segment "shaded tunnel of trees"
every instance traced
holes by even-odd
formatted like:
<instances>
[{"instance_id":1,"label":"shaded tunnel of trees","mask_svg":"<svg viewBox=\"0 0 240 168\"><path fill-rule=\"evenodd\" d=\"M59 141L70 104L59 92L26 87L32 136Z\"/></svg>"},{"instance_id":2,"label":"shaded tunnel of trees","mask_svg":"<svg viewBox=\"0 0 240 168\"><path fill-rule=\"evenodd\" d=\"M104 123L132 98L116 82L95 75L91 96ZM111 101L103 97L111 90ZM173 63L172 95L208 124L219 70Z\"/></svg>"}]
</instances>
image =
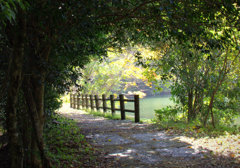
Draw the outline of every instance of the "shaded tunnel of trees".
<instances>
[{"instance_id":1,"label":"shaded tunnel of trees","mask_svg":"<svg viewBox=\"0 0 240 168\"><path fill-rule=\"evenodd\" d=\"M168 0L88 0L84 1L70 0L66 1L62 0L49 1L45 0L31 1L5 0L0 2L0 87L1 91L0 110L1 126L6 129L11 168L30 167L47 168L52 166L45 153L44 146L43 130L47 122L52 122L51 118L60 105L57 99L78 81L80 70L92 60L101 59L106 55L110 47L120 51L122 47L139 45L159 52L156 57L144 58L138 51L134 54L139 65L147 69L145 73L148 79L158 82L153 78L160 74L159 81L172 81L172 92L185 110L187 110L189 121L194 120L199 116L205 126L211 118L211 123L215 125L214 108L220 107L224 95L232 95L228 101L234 109L238 107L239 97L239 54L240 50L239 41L240 22L239 17L239 1L233 0L223 0L215 1L203 0L199 1L185 0L176 1ZM232 110L231 115L235 115L236 110ZM204 105L206 98L209 103Z\"/></svg>"}]
</instances>

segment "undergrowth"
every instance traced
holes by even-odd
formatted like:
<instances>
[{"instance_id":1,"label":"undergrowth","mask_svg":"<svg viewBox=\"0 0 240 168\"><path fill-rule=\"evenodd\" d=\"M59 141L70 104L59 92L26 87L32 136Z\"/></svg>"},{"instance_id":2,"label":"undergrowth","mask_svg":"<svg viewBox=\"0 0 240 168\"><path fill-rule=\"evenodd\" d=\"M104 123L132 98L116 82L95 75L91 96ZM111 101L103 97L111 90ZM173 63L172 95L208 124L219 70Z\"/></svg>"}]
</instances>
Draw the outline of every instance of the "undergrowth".
<instances>
[{"instance_id":1,"label":"undergrowth","mask_svg":"<svg viewBox=\"0 0 240 168\"><path fill-rule=\"evenodd\" d=\"M198 118L196 118L196 120L189 123L188 124L186 115L179 106L168 106L168 107L156 110L155 111L155 115L156 117L154 123L161 129L167 130L171 130L177 133L187 135L190 137L207 137L205 136L214 137L228 135L235 135L240 133L240 129L239 125L234 124L230 124L227 122L224 123L216 120L215 127L213 127L209 122L207 126L203 126L203 122Z\"/></svg>"},{"instance_id":2,"label":"undergrowth","mask_svg":"<svg viewBox=\"0 0 240 168\"><path fill-rule=\"evenodd\" d=\"M240 134L240 128L236 127L232 127L221 125L217 125L215 128L211 125L209 125L205 127L196 122L188 123L184 121L174 121L162 122L155 120L155 122L154 122L158 127L160 129L179 134L182 134L191 137L215 137L227 135L233 135Z\"/></svg>"},{"instance_id":3,"label":"undergrowth","mask_svg":"<svg viewBox=\"0 0 240 168\"><path fill-rule=\"evenodd\" d=\"M56 115L53 120L46 125L44 136L46 145L46 151L47 155L50 159L53 165L52 166L57 168L62 167L60 168L81 167L94 167L94 164L97 164L96 159L94 152L94 148L86 141L85 136L81 134L80 130L75 121Z\"/></svg>"}]
</instances>

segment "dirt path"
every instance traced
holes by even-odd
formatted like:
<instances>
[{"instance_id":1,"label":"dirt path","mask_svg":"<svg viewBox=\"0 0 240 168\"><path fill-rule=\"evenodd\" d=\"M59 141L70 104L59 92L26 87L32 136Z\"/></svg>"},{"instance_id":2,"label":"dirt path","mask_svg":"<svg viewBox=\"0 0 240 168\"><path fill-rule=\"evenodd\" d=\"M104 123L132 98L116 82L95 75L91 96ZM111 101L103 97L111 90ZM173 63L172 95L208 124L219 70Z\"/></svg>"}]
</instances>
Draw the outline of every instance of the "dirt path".
<instances>
[{"instance_id":1,"label":"dirt path","mask_svg":"<svg viewBox=\"0 0 240 168\"><path fill-rule=\"evenodd\" d=\"M186 140L186 137L175 135L171 135L163 131L158 131L153 125L147 124L137 124L130 121L112 120L105 119L101 117L97 117L87 114L80 110L70 109L67 104L65 105L58 111L65 116L76 120L83 133L93 146L102 151L105 158L114 158L118 163L119 167L137 167L141 168L156 167L221 167L240 167L237 160L224 156L213 155L211 151L201 146L197 141L195 142L190 139Z\"/></svg>"}]
</instances>

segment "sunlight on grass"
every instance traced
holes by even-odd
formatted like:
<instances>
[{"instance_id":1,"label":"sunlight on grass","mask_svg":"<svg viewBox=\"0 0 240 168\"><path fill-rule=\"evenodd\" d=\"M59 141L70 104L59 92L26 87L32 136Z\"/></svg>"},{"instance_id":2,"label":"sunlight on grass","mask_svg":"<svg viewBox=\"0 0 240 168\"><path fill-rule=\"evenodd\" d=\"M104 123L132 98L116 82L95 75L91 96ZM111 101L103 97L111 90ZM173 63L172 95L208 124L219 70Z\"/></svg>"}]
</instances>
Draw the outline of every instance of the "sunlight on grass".
<instances>
[{"instance_id":1,"label":"sunlight on grass","mask_svg":"<svg viewBox=\"0 0 240 168\"><path fill-rule=\"evenodd\" d=\"M62 95L60 99L64 102L62 103L70 103L70 94L64 94L66 95Z\"/></svg>"},{"instance_id":2,"label":"sunlight on grass","mask_svg":"<svg viewBox=\"0 0 240 168\"><path fill-rule=\"evenodd\" d=\"M202 149L209 151L212 155L223 156L224 156L236 159L236 162L240 163L240 134L239 129L238 129L234 127L229 127L219 126L215 128L211 126L205 127L205 128L194 123L189 124L185 122L181 122L177 121L179 122L173 122L163 123L159 124L158 122L159 129L165 130L166 133L170 135L178 135L175 140L177 140L191 144L190 148L191 148L197 151L197 150Z\"/></svg>"},{"instance_id":3,"label":"sunlight on grass","mask_svg":"<svg viewBox=\"0 0 240 168\"><path fill-rule=\"evenodd\" d=\"M108 119L117 120L121 120L121 116L120 113L116 113L113 115L109 112L104 113L104 112L89 110L90 109L85 109L85 110L87 113L92 115L95 116L103 117ZM127 113L126 115L126 120L132 120L130 121L134 122L134 116L127 116ZM142 120L141 119L140 123L144 122ZM148 121L147 119L144 121Z\"/></svg>"},{"instance_id":4,"label":"sunlight on grass","mask_svg":"<svg viewBox=\"0 0 240 168\"><path fill-rule=\"evenodd\" d=\"M208 137L195 138L186 136L182 136L178 139L183 142L191 143L191 148L196 150L203 149L210 151L213 155L219 155L237 159L236 160L236 162L240 163L240 136L239 134L235 135L231 135L227 133L224 133L226 134L218 137Z\"/></svg>"}]
</instances>

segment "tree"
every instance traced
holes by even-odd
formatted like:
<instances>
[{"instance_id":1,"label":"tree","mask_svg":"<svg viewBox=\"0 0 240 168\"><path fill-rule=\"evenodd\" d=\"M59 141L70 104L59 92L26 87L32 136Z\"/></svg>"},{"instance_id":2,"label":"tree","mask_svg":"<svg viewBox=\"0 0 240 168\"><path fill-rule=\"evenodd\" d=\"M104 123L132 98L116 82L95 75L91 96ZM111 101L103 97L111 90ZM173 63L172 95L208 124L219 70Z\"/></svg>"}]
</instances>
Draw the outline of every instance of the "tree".
<instances>
[{"instance_id":1,"label":"tree","mask_svg":"<svg viewBox=\"0 0 240 168\"><path fill-rule=\"evenodd\" d=\"M16 7L16 17L14 22L7 20L3 29L1 29L1 36L5 40L5 44L1 47L2 55L7 55L8 60L7 85L7 97L5 110L7 117L7 128L9 149L11 157L11 167L24 167L27 165L33 167L49 167L50 165L46 157L44 149L43 131L45 120L44 105L45 85L49 82L48 86L56 90L60 88L56 86L64 86L64 77L69 79L74 72L71 68L76 65L81 66L88 62L90 56L103 55L105 51L105 46L107 42L105 34L108 29L103 27L96 19L96 4L92 2L85 2L71 1L67 2L61 1L24 1L26 4L26 8L21 8L18 4ZM25 110L19 110L17 105L20 100L19 98L22 94L24 100L22 105L26 106ZM30 127L29 132L17 129L25 126ZM64 73L58 74L55 72L59 70ZM22 121L20 116L27 117ZM50 82L57 79L61 81Z\"/></svg>"},{"instance_id":2,"label":"tree","mask_svg":"<svg viewBox=\"0 0 240 168\"><path fill-rule=\"evenodd\" d=\"M84 94L100 94L98 95L104 94L109 95L115 93L126 93L130 87L137 86L136 82L140 82L144 85L147 85L145 77L142 75L143 69L135 65L135 58L134 56L135 52L133 48L127 49L122 48L120 53L110 49L109 48L108 57L104 57L102 61L93 61L85 66L81 71L81 76L79 80L79 84L82 88L81 92ZM139 89L135 90L138 91Z\"/></svg>"},{"instance_id":3,"label":"tree","mask_svg":"<svg viewBox=\"0 0 240 168\"><path fill-rule=\"evenodd\" d=\"M163 52L157 58L150 60L139 60L146 63L148 67L152 70L151 72L159 73L163 81L169 79L173 82L172 89L172 94L176 96L177 100L188 112L188 121L192 121L196 119L197 115L201 115L202 121L205 126L209 115L211 113L212 123L215 127L213 108L216 95L221 89L225 81L238 65L239 57L239 45L237 41L239 40L239 33L234 19L229 22L225 19L228 17L219 18L220 13L216 13L216 17L218 21L218 25L216 26L209 27L205 30L205 34L200 36L196 39L195 37L188 40L177 39L168 41L159 49Z\"/></svg>"}]
</instances>

